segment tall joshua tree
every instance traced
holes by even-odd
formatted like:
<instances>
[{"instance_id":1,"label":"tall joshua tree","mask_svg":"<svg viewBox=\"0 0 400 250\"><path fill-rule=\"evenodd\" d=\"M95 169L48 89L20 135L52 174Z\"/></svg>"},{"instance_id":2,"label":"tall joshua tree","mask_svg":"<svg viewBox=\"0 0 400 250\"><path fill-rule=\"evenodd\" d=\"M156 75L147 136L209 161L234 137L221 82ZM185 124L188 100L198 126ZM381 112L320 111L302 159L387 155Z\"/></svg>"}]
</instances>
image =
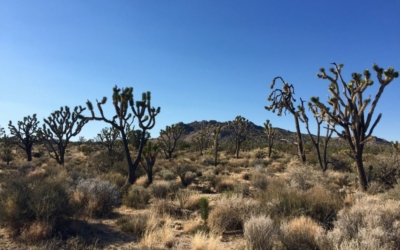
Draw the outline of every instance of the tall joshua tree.
<instances>
[{"instance_id":1,"label":"tall joshua tree","mask_svg":"<svg viewBox=\"0 0 400 250\"><path fill-rule=\"evenodd\" d=\"M335 128L333 129L337 135L348 143L351 155L355 160L357 168L360 186L365 191L368 187L368 181L363 164L363 150L366 142L372 139L372 133L382 117L382 113L378 115L374 121L372 118L376 106L384 90L393 80L399 76L399 72L391 68L385 70L374 64L373 68L376 73L378 81L380 85L378 91L371 103L371 97L364 99L363 95L367 88L373 84L369 70L365 70L363 74L357 73L352 73L352 78L349 83L345 83L341 72L344 64L339 64L333 63L334 67L329 70L331 75L327 74L322 67L316 77L330 81L329 90L332 96L328 100L328 106L322 104L317 96L310 99L320 110L319 115L323 117L325 115L329 117L328 124L340 126L344 131L340 132ZM371 104L368 113L365 112L369 104ZM328 107L331 106L333 110Z\"/></svg>"},{"instance_id":2,"label":"tall joshua tree","mask_svg":"<svg viewBox=\"0 0 400 250\"><path fill-rule=\"evenodd\" d=\"M26 153L27 157L27 161L31 161L32 159L32 150L33 144L38 142L37 132L38 128L39 121L37 119L36 114L33 114L31 118L31 116L24 117L22 121L18 121L17 127L13 125L11 121L9 122L8 126L11 134L15 136L18 141L17 146L24 150Z\"/></svg>"},{"instance_id":3,"label":"tall joshua tree","mask_svg":"<svg viewBox=\"0 0 400 250\"><path fill-rule=\"evenodd\" d=\"M160 131L160 136L158 139L160 147L164 153L166 158L171 160L172 158L172 154L176 148L177 142L180 138L185 132L185 128L179 125L172 125L170 126L166 126L166 129Z\"/></svg>"},{"instance_id":4,"label":"tall joshua tree","mask_svg":"<svg viewBox=\"0 0 400 250\"><path fill-rule=\"evenodd\" d=\"M110 119L106 118L102 106L108 101L105 96L100 102L96 100L98 109L100 113L100 116L96 116L94 111L93 104L88 100L86 104L91 113L92 116L80 117L85 120L90 120L103 121L109 124L120 132L128 165L128 183L133 184L136 178L135 173L140 162L145 140L146 131L152 129L155 124L155 117L160 113L160 107L157 108L151 107L151 94L148 92L142 94L142 101L137 101L134 105L133 88L131 87L121 89L116 86L113 89L113 97L112 95L113 104L116 114ZM132 161L128 144L127 133L126 135L127 128L130 124L130 120L136 117L142 132L141 144L139 146L138 153L135 160ZM129 111L130 108L134 116Z\"/></svg>"},{"instance_id":5,"label":"tall joshua tree","mask_svg":"<svg viewBox=\"0 0 400 250\"><path fill-rule=\"evenodd\" d=\"M267 136L268 142L268 157L271 157L273 144L274 144L274 140L277 133L277 131L273 128L271 122L270 124L270 120L266 120L266 122L264 124L264 131Z\"/></svg>"},{"instance_id":6,"label":"tall joshua tree","mask_svg":"<svg viewBox=\"0 0 400 250\"><path fill-rule=\"evenodd\" d=\"M278 76L274 78L270 88L273 89L277 79L281 80L283 84L283 89L274 89L268 97L268 101L273 102L269 106L265 106L265 109L274 113L278 109L278 116L282 116L282 112L286 113L288 111L294 116L297 138L298 154L302 161L302 162L306 162L306 157L303 145L302 137L300 129L299 120L299 115L293 103L296 101L293 96L294 94L294 89L293 85L288 83L283 80L283 78Z\"/></svg>"},{"instance_id":7,"label":"tall joshua tree","mask_svg":"<svg viewBox=\"0 0 400 250\"><path fill-rule=\"evenodd\" d=\"M88 121L78 119L79 115L86 109L80 106L75 108L72 112L69 107L65 106L60 108L60 110L54 112L46 119L44 119L44 123L42 129L38 129L38 137L42 140L48 151L50 156L56 160L59 165L63 165L65 160L64 157L66 148L69 143L71 137L78 135L83 127Z\"/></svg>"},{"instance_id":8,"label":"tall joshua tree","mask_svg":"<svg viewBox=\"0 0 400 250\"><path fill-rule=\"evenodd\" d=\"M235 147L235 154L236 158L240 158L239 157L240 148L242 144L246 139L249 133L248 130L249 125L249 121L243 117L241 116L237 116L233 121L229 123L229 126L232 131L231 138L231 140Z\"/></svg>"}]
</instances>

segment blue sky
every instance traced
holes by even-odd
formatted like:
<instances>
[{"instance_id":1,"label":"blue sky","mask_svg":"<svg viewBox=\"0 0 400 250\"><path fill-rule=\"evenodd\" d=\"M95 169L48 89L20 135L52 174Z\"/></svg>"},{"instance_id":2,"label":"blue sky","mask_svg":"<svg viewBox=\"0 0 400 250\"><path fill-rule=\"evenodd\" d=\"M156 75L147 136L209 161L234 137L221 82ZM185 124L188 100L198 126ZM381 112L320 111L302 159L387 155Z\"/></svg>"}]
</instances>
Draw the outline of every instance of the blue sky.
<instances>
[{"instance_id":1,"label":"blue sky","mask_svg":"<svg viewBox=\"0 0 400 250\"><path fill-rule=\"evenodd\" d=\"M16 123L24 117L36 113L40 120L62 106L84 105L87 99L94 102L104 96L111 97L113 86L133 87L135 97L139 99L144 91L152 91L152 105L162 107L155 128L150 131L153 137L158 136L160 129L181 121L186 123L204 120L229 121L240 115L261 126L268 118L274 126L294 131L294 124L292 115L280 117L264 109L271 91L269 87L272 79L279 75L295 86L295 97L307 100L312 96L319 96L324 100L328 95L328 83L315 77L320 67L329 68L331 62L344 63L343 75L348 81L352 72L361 72L366 68L371 69L374 62L384 68L391 66L400 71L400 0L376 1L362 0L313 1L309 0L253 1L219 0L186 1L57 1L42 1L0 0L0 127L7 127L9 119ZM383 116L374 134L388 140L400 140L400 79L396 79L384 92L375 113L383 112ZM79 134L91 140L107 123L92 121ZM114 116L111 102L107 102L105 112L108 117ZM377 82L366 94L374 96L378 87Z\"/></svg>"}]
</instances>

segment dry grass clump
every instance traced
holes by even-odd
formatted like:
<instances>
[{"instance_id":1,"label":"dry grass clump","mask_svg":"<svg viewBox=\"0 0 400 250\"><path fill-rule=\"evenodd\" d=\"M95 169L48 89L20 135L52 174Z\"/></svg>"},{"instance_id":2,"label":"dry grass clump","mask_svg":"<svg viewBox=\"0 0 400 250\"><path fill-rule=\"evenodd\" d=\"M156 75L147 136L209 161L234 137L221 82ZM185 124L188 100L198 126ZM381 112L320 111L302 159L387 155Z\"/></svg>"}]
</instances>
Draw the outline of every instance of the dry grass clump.
<instances>
[{"instance_id":1,"label":"dry grass clump","mask_svg":"<svg viewBox=\"0 0 400 250\"><path fill-rule=\"evenodd\" d=\"M235 183L233 179L229 178L219 178L218 177L217 182L215 185L215 190L219 193L221 193L227 191L233 191L234 189Z\"/></svg>"},{"instance_id":2,"label":"dry grass clump","mask_svg":"<svg viewBox=\"0 0 400 250\"><path fill-rule=\"evenodd\" d=\"M222 248L222 246L217 236L210 234L212 235L207 235L206 233L202 232L197 232L194 236L192 240L192 250L218 250Z\"/></svg>"},{"instance_id":3,"label":"dry grass clump","mask_svg":"<svg viewBox=\"0 0 400 250\"><path fill-rule=\"evenodd\" d=\"M259 215L257 216L251 216L250 219L245 222L244 227L244 237L246 241L246 245L247 249L252 250L266 250L273 249L274 243L274 239L275 241L278 231L273 221L270 217L266 217L265 215Z\"/></svg>"},{"instance_id":4,"label":"dry grass clump","mask_svg":"<svg viewBox=\"0 0 400 250\"><path fill-rule=\"evenodd\" d=\"M178 205L171 201L163 199L158 199L154 201L152 205L152 210L156 212L159 215L164 216L166 215L176 217L180 217L184 215L185 215L185 211L178 206Z\"/></svg>"},{"instance_id":5,"label":"dry grass clump","mask_svg":"<svg viewBox=\"0 0 400 250\"><path fill-rule=\"evenodd\" d=\"M252 152L252 156L256 159L263 159L267 157L268 155L267 151L263 149L259 149L261 148L257 149Z\"/></svg>"},{"instance_id":6,"label":"dry grass clump","mask_svg":"<svg viewBox=\"0 0 400 250\"><path fill-rule=\"evenodd\" d=\"M199 200L200 198L199 193L200 192L187 189L179 189L175 194L175 199L178 203L180 208L183 208L191 210L196 210L199 206Z\"/></svg>"},{"instance_id":7,"label":"dry grass clump","mask_svg":"<svg viewBox=\"0 0 400 250\"><path fill-rule=\"evenodd\" d=\"M163 247L172 248L175 243L175 236L173 230L173 221L168 217L163 218L163 223L156 222L155 220L160 220L160 218L154 217L149 219L146 230L140 242L144 246L151 248L151 249L159 247ZM152 225L151 222L155 222Z\"/></svg>"},{"instance_id":8,"label":"dry grass clump","mask_svg":"<svg viewBox=\"0 0 400 250\"><path fill-rule=\"evenodd\" d=\"M148 226L148 215L144 214L134 214L136 215L125 216L118 219L116 223L123 232L126 232L131 234L137 238L137 239L141 239L143 236Z\"/></svg>"},{"instance_id":9,"label":"dry grass clump","mask_svg":"<svg viewBox=\"0 0 400 250\"><path fill-rule=\"evenodd\" d=\"M288 249L308 250L311 249L319 249L318 240L318 236L324 232L323 228L319 226L317 222L308 217L302 216L301 217L295 218L287 222L283 222L280 228L280 232L281 240L282 244Z\"/></svg>"},{"instance_id":10,"label":"dry grass clump","mask_svg":"<svg viewBox=\"0 0 400 250\"><path fill-rule=\"evenodd\" d=\"M263 190L267 188L268 182L268 178L265 174L259 173L256 173L252 174L250 183L251 183L253 187L259 189Z\"/></svg>"},{"instance_id":11,"label":"dry grass clump","mask_svg":"<svg viewBox=\"0 0 400 250\"><path fill-rule=\"evenodd\" d=\"M123 198L123 204L128 207L139 209L145 208L149 201L151 197L150 192L142 186L138 186L134 185L130 189L125 195Z\"/></svg>"},{"instance_id":12,"label":"dry grass clump","mask_svg":"<svg viewBox=\"0 0 400 250\"><path fill-rule=\"evenodd\" d=\"M217 203L214 207L209 214L208 219L208 224L212 233L221 234L227 231L243 230L244 221L251 215L258 212L259 208L259 203L255 200L244 198L240 195L233 195L229 197L222 197Z\"/></svg>"},{"instance_id":13,"label":"dry grass clump","mask_svg":"<svg viewBox=\"0 0 400 250\"><path fill-rule=\"evenodd\" d=\"M340 210L337 216L337 220L334 224L334 229L327 234L327 240L324 246L327 249L349 249L349 247L358 247L355 249L400 249L400 202L391 200L385 201L362 194L357 196L355 204L351 207Z\"/></svg>"},{"instance_id":14,"label":"dry grass clump","mask_svg":"<svg viewBox=\"0 0 400 250\"><path fill-rule=\"evenodd\" d=\"M141 186L147 188L149 185L149 181L147 176L145 175L142 176L136 179L135 184L139 186Z\"/></svg>"}]
</instances>

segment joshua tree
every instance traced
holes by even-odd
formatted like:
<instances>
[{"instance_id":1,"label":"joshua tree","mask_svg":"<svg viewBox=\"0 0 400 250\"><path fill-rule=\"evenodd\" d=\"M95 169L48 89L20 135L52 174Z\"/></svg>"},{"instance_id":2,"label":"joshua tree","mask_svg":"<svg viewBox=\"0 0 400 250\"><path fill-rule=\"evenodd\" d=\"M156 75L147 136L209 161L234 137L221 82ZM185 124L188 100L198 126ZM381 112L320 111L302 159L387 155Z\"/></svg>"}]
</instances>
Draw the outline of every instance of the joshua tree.
<instances>
[{"instance_id":1,"label":"joshua tree","mask_svg":"<svg viewBox=\"0 0 400 250\"><path fill-rule=\"evenodd\" d=\"M306 158L305 151L303 145L302 136L300 131L299 120L299 116L298 112L294 106L293 103L296 101L293 96L294 94L294 89L293 85L288 83L283 80L283 78L278 76L274 78L270 87L272 90L274 86L277 79L281 80L283 84L283 89L274 89L268 97L268 101L273 102L269 106L265 106L265 109L274 113L278 109L278 116L282 116L282 112L286 113L288 111L294 116L297 136L298 154L302 161L302 162L306 162Z\"/></svg>"},{"instance_id":2,"label":"joshua tree","mask_svg":"<svg viewBox=\"0 0 400 250\"><path fill-rule=\"evenodd\" d=\"M166 126L166 129L160 131L160 136L158 139L160 147L164 153L166 158L171 160L172 158L172 154L176 147L177 143L177 142L182 135L186 132L184 127L183 127L179 125L173 125L169 126Z\"/></svg>"},{"instance_id":3,"label":"joshua tree","mask_svg":"<svg viewBox=\"0 0 400 250\"><path fill-rule=\"evenodd\" d=\"M106 148L108 157L109 157L110 161L110 165L113 166L116 156L116 148L120 143L119 144L120 135L120 131L117 129L113 127L108 127L110 128L103 128L99 134L97 135L96 140L101 143L100 144L101 147Z\"/></svg>"},{"instance_id":4,"label":"joshua tree","mask_svg":"<svg viewBox=\"0 0 400 250\"><path fill-rule=\"evenodd\" d=\"M222 126L222 125L217 126L219 127L214 128L212 135L213 136L214 148L214 166L217 166L218 162L218 147L219 137Z\"/></svg>"},{"instance_id":5,"label":"joshua tree","mask_svg":"<svg viewBox=\"0 0 400 250\"><path fill-rule=\"evenodd\" d=\"M268 157L271 157L273 144L274 144L274 140L277 133L277 131L273 128L271 122L270 124L270 120L266 120L266 122L264 124L264 131L267 136L268 140Z\"/></svg>"},{"instance_id":6,"label":"joshua tree","mask_svg":"<svg viewBox=\"0 0 400 250\"><path fill-rule=\"evenodd\" d=\"M36 114L33 114L33 116L28 116L23 118L23 121L18 121L18 127L14 126L11 121L9 122L8 126L11 134L15 136L18 141L17 146L24 150L26 153L27 157L27 161L31 161L32 159L32 148L33 144L38 142L37 131L39 122L36 117Z\"/></svg>"},{"instance_id":7,"label":"joshua tree","mask_svg":"<svg viewBox=\"0 0 400 250\"><path fill-rule=\"evenodd\" d=\"M298 106L300 117L299 117L305 125L308 133L314 146L316 150L317 156L320 166L323 171L326 171L328 166L327 151L328 144L331 137L333 133L333 128L335 127L329 128L335 125L329 123L329 116L322 117L319 115L320 111L318 107L314 105L310 102L308 102L308 107L312 112L317 124L317 132L316 139L311 133L309 127L309 119L305 112L304 101L300 98L301 102L301 106ZM326 128L326 132L325 137L322 142L323 150L323 158L321 158L320 146L321 138L320 134L321 132L321 125L324 120L327 120L328 127Z\"/></svg>"},{"instance_id":8,"label":"joshua tree","mask_svg":"<svg viewBox=\"0 0 400 250\"><path fill-rule=\"evenodd\" d=\"M347 84L343 79L341 71L343 67L343 63L338 65L333 63L334 67L329 69L332 75L328 75L323 67L317 76L330 82L329 90L332 96L329 98L328 103L332 110L321 102L317 96L310 99L320 110L318 114L322 117L326 116L330 117L327 121L338 136L348 142L351 156L355 159L358 172L358 177L361 188L365 191L368 187L368 182L363 163L363 150L366 142L372 139L372 135L373 131L381 119L382 114L378 115L374 121L372 118L376 106L384 90L393 80L399 76L399 73L392 68L385 70L374 64L373 68L377 75L377 78L380 85L378 90L372 102L370 97L364 99L363 95L367 88L373 84L370 71L366 70L362 74L353 72L351 81ZM344 129L340 133L333 125L339 126ZM364 113L366 109L371 102L370 108L368 113Z\"/></svg>"},{"instance_id":9,"label":"joshua tree","mask_svg":"<svg viewBox=\"0 0 400 250\"><path fill-rule=\"evenodd\" d=\"M80 106L75 108L72 112L69 107L65 105L65 108L61 107L60 110L54 112L46 119L44 119L44 123L42 129L38 129L38 135L41 140L44 144L49 153L49 155L57 161L59 165L63 165L64 161L65 151L71 137L78 135L83 127L88 121L78 119L78 117L85 109Z\"/></svg>"},{"instance_id":10,"label":"joshua tree","mask_svg":"<svg viewBox=\"0 0 400 250\"><path fill-rule=\"evenodd\" d=\"M159 145L155 143L151 143L150 141L147 141L146 145L143 150L143 157L141 162L141 166L143 167L147 174L148 179L148 183L151 184L153 179L153 167L155 163L159 150Z\"/></svg>"},{"instance_id":11,"label":"joshua tree","mask_svg":"<svg viewBox=\"0 0 400 250\"><path fill-rule=\"evenodd\" d=\"M209 123L208 125L204 125L201 129L198 136L193 139L193 142L198 150L199 150L200 155L203 155L203 150L207 149L209 145L210 141L211 129L211 124Z\"/></svg>"},{"instance_id":12,"label":"joshua tree","mask_svg":"<svg viewBox=\"0 0 400 250\"><path fill-rule=\"evenodd\" d=\"M233 121L229 123L229 126L232 131L231 136L231 140L235 147L235 154L236 158L239 158L239 154L241 145L246 139L248 135L249 131L248 133L249 122L248 120L241 116L237 116Z\"/></svg>"},{"instance_id":13,"label":"joshua tree","mask_svg":"<svg viewBox=\"0 0 400 250\"><path fill-rule=\"evenodd\" d=\"M142 94L142 101L136 101L134 106L133 89L134 88L130 87L120 90L116 85L113 89L113 94L112 99L116 114L111 119L105 118L102 106L106 103L107 99L105 96L100 102L96 100L98 109L100 113L100 116L95 116L93 105L90 101L87 101L87 106L91 113L91 116L81 118L85 120L90 120L103 121L109 124L120 132L123 144L128 165L128 183L132 185L135 181L135 173L140 162L145 140L146 131L152 129L155 124L155 117L160 113L160 107L157 108L151 107L151 94L148 92ZM141 141L135 161L132 161L130 154L126 132L127 128L130 125L129 120L137 117L139 126L142 130L142 136ZM134 118L129 112L129 106L134 114Z\"/></svg>"}]
</instances>

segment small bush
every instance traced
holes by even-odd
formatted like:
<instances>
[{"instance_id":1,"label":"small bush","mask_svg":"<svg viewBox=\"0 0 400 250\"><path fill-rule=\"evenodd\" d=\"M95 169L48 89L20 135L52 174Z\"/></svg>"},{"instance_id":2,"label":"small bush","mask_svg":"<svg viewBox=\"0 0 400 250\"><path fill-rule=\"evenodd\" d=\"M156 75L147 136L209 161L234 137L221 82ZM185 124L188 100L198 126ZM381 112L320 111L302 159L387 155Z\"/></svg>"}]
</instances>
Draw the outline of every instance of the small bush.
<instances>
[{"instance_id":1,"label":"small bush","mask_svg":"<svg viewBox=\"0 0 400 250\"><path fill-rule=\"evenodd\" d=\"M165 170L161 170L159 173L159 174L163 180L169 181L174 180L176 179L176 175L172 172L170 170L164 169Z\"/></svg>"},{"instance_id":2,"label":"small bush","mask_svg":"<svg viewBox=\"0 0 400 250\"><path fill-rule=\"evenodd\" d=\"M218 182L217 182L215 186L215 190L220 193L223 192L229 191L233 191L234 189L234 181L231 179L225 179L227 178L222 179L220 178Z\"/></svg>"},{"instance_id":3,"label":"small bush","mask_svg":"<svg viewBox=\"0 0 400 250\"><path fill-rule=\"evenodd\" d=\"M14 236L23 235L26 241L38 241L49 237L57 230L63 220L72 215L73 211L70 205L68 194L65 187L62 182L54 180L50 180L42 176L24 177L14 178L6 183L0 195L0 223L10 229Z\"/></svg>"},{"instance_id":4,"label":"small bush","mask_svg":"<svg viewBox=\"0 0 400 250\"><path fill-rule=\"evenodd\" d=\"M357 249L400 249L400 202L391 200L383 201L375 197L369 197L363 194L360 194L352 207L340 210L337 217L337 221L334 222L334 227L332 231L328 232L327 237L330 243L330 249L343 249L344 246L357 245Z\"/></svg>"},{"instance_id":5,"label":"small bush","mask_svg":"<svg viewBox=\"0 0 400 250\"><path fill-rule=\"evenodd\" d=\"M152 184L150 188L150 193L156 198L160 198L164 199L168 197L167 196L170 190L171 185L170 183L165 181L160 181L162 182L157 182Z\"/></svg>"},{"instance_id":6,"label":"small bush","mask_svg":"<svg viewBox=\"0 0 400 250\"><path fill-rule=\"evenodd\" d=\"M112 211L114 207L121 205L121 196L116 186L107 181L96 179L88 179L79 181L77 186L74 191L74 195L75 201L79 207L81 207L84 214L90 216L94 216L99 217L107 215Z\"/></svg>"},{"instance_id":7,"label":"small bush","mask_svg":"<svg viewBox=\"0 0 400 250\"><path fill-rule=\"evenodd\" d=\"M264 250L273 249L273 243L275 238L278 231L275 226L274 223L270 217L265 217L263 214L258 216L251 216L250 219L245 222L244 227L244 237L246 241L247 249L252 250Z\"/></svg>"},{"instance_id":8,"label":"small bush","mask_svg":"<svg viewBox=\"0 0 400 250\"><path fill-rule=\"evenodd\" d=\"M147 215L139 214L134 214L136 215L125 216L119 219L118 219L116 223L123 232L125 232L129 233L133 235L138 239L142 238L147 227L148 216Z\"/></svg>"},{"instance_id":9,"label":"small bush","mask_svg":"<svg viewBox=\"0 0 400 250\"><path fill-rule=\"evenodd\" d=\"M175 217L182 217L180 216L184 215L183 210L177 205L170 201L168 201L164 199L160 200L157 200L153 203L152 207L156 212L157 214L162 215L169 215Z\"/></svg>"},{"instance_id":10,"label":"small bush","mask_svg":"<svg viewBox=\"0 0 400 250\"><path fill-rule=\"evenodd\" d=\"M141 209L145 207L148 203L150 199L151 198L150 193L148 190L141 186L133 186L124 197L123 199L123 203L125 206L137 209Z\"/></svg>"},{"instance_id":11,"label":"small bush","mask_svg":"<svg viewBox=\"0 0 400 250\"><path fill-rule=\"evenodd\" d=\"M265 150L261 149L256 149L253 153L253 157L256 159L263 159L268 156L267 152Z\"/></svg>"},{"instance_id":12,"label":"small bush","mask_svg":"<svg viewBox=\"0 0 400 250\"><path fill-rule=\"evenodd\" d=\"M282 223L281 228L281 241L286 248L287 249L309 250L310 249L319 249L318 243L317 236L323 233L323 229L314 221L308 217L300 216L302 217L295 218L286 223L286 222Z\"/></svg>"},{"instance_id":13,"label":"small bush","mask_svg":"<svg viewBox=\"0 0 400 250\"><path fill-rule=\"evenodd\" d=\"M219 200L215 206L211 211L208 218L208 224L212 233L221 234L227 231L239 230L243 229L243 225L245 220L252 214L257 212L259 205L256 201L249 199L245 199L241 196L237 196L233 195L233 196Z\"/></svg>"}]
</instances>

